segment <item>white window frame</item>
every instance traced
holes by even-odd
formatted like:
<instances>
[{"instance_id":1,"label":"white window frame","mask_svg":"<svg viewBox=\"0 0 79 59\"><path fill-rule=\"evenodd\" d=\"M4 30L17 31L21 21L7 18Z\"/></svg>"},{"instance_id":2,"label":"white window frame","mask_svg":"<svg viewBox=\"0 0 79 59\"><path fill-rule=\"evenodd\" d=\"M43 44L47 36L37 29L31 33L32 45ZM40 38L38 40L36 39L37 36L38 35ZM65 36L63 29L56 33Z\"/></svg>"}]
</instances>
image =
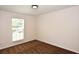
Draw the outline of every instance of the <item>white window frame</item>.
<instances>
[{"instance_id":1,"label":"white window frame","mask_svg":"<svg viewBox=\"0 0 79 59\"><path fill-rule=\"evenodd\" d=\"M24 19L23 18L12 17L12 41L19 41L24 39ZM22 23L19 24L22 24L22 25L20 25L20 26L19 25L15 25L13 29L13 26L14 24L13 24L13 21L16 21L16 23L15 24L17 24L17 22L19 22L22 21ZM23 27L22 28L20 27L21 26L23 25ZM16 28L17 26L18 28ZM13 31L15 31L14 33ZM20 20L20 21L17 20ZM15 29L17 29L15 30ZM16 20L15 20L16 19ZM23 21L22 20L23 20ZM19 27L18 26L19 26ZM22 33L21 32L22 32ZM20 33L20 34L19 34Z\"/></svg>"}]
</instances>

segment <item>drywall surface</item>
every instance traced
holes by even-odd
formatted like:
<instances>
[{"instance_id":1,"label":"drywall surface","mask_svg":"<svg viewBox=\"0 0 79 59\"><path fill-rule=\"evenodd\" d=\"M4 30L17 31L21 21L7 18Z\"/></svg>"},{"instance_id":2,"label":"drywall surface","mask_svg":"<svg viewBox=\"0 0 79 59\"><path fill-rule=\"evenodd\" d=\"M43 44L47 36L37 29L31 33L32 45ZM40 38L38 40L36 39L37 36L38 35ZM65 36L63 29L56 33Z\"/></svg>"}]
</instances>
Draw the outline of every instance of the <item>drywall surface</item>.
<instances>
[{"instance_id":1,"label":"drywall surface","mask_svg":"<svg viewBox=\"0 0 79 59\"><path fill-rule=\"evenodd\" d=\"M67 8L57 11L45 14L41 14L43 15L38 16L37 25L37 37L36 38L42 41L44 41L50 44L58 46L72 51L79 53L79 6L75 6L73 7Z\"/></svg>"},{"instance_id":2,"label":"drywall surface","mask_svg":"<svg viewBox=\"0 0 79 59\"><path fill-rule=\"evenodd\" d=\"M6 48L12 46L26 42L34 39L35 37L34 38L35 34L35 17L33 16L27 15L23 15L15 13L8 12L4 11L0 11L0 49ZM12 22L11 24L12 20L12 17L23 18L25 23L24 26L25 26L24 29L24 39L20 41L13 42L12 39Z\"/></svg>"}]
</instances>

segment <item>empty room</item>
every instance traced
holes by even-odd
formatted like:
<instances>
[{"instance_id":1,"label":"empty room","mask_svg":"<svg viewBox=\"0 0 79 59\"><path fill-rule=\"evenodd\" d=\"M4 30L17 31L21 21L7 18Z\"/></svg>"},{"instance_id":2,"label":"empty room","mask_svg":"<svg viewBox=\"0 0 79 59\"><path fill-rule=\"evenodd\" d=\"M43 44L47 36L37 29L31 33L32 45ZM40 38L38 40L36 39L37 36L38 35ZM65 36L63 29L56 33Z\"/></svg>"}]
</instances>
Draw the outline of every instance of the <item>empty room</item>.
<instances>
[{"instance_id":1,"label":"empty room","mask_svg":"<svg viewBox=\"0 0 79 59\"><path fill-rule=\"evenodd\" d=\"M0 5L0 54L78 54L79 52L79 6L77 5Z\"/></svg>"}]
</instances>

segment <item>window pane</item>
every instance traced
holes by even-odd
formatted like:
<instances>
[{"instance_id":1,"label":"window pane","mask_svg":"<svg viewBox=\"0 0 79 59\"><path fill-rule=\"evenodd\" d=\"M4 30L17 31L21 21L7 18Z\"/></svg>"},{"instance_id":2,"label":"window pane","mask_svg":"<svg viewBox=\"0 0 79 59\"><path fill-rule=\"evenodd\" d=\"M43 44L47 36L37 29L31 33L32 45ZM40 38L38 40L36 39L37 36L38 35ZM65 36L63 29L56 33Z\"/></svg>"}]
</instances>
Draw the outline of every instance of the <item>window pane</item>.
<instances>
[{"instance_id":1,"label":"window pane","mask_svg":"<svg viewBox=\"0 0 79 59\"><path fill-rule=\"evenodd\" d=\"M22 40L24 39L24 19L12 18L12 39L13 41Z\"/></svg>"}]
</instances>

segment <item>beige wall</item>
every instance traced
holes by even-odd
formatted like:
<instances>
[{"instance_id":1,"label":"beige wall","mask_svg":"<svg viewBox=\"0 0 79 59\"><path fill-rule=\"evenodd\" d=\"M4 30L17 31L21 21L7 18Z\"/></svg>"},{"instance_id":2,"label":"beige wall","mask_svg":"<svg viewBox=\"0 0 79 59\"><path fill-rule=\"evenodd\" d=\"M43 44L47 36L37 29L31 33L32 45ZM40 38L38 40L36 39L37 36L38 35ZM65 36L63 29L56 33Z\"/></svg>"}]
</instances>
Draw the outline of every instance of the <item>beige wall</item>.
<instances>
[{"instance_id":1,"label":"beige wall","mask_svg":"<svg viewBox=\"0 0 79 59\"><path fill-rule=\"evenodd\" d=\"M12 46L18 44L26 42L34 39L35 37L35 17L34 16L24 15L14 13L2 11L0 11L0 49L1 49ZM12 42L12 38L11 29L11 18L13 17L24 18L25 24L25 30L24 28L25 32L25 37L23 41Z\"/></svg>"},{"instance_id":2,"label":"beige wall","mask_svg":"<svg viewBox=\"0 0 79 59\"><path fill-rule=\"evenodd\" d=\"M66 49L76 52L78 52L79 54L79 6L73 6L75 7L68 8L61 10L49 13L38 16L37 25L37 39L42 40L40 41L44 41L50 44L65 48Z\"/></svg>"}]
</instances>

